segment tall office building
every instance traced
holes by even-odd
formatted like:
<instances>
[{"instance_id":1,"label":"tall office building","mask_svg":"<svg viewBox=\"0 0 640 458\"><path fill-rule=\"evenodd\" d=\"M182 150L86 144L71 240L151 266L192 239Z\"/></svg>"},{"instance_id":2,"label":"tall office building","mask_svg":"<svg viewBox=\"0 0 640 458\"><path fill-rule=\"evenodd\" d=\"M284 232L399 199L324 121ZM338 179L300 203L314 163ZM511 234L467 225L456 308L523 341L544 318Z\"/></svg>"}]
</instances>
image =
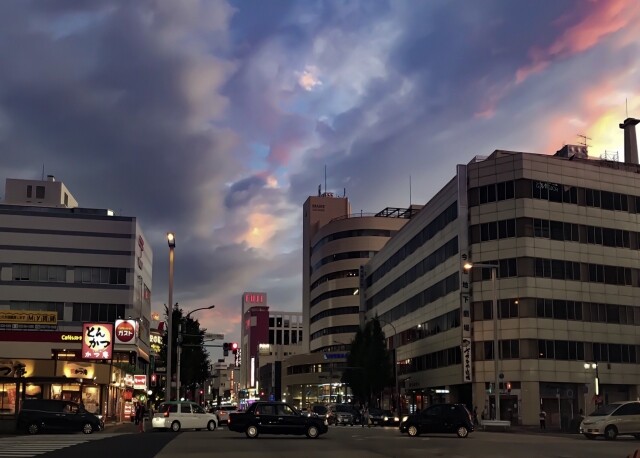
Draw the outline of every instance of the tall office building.
<instances>
[{"instance_id":1,"label":"tall office building","mask_svg":"<svg viewBox=\"0 0 640 458\"><path fill-rule=\"evenodd\" d=\"M567 145L553 156L500 150L457 168L456 176L432 198L417 216L366 265L362 306L368 320L378 315L396 328L381 323L399 363L397 367L405 411L442 401L463 402L496 417L496 393L500 396L500 418L534 426L541 407L548 413L548 423L557 426L578 415L579 410L591 411L596 403L632 399L640 397L640 304L640 267L637 260L640 247L640 174L634 140L629 142L626 163L589 159L584 147ZM630 137L636 122L627 120L621 126ZM496 275L495 290L491 280L492 270ZM497 316L492 311L496 294ZM476 264L468 271L464 263Z\"/></svg>"},{"instance_id":2,"label":"tall office building","mask_svg":"<svg viewBox=\"0 0 640 458\"><path fill-rule=\"evenodd\" d=\"M346 400L348 394L340 380L350 344L360 324L359 302L360 268L396 234L419 209L418 207L404 208L387 208L377 213L352 213L347 197L336 197L329 192L318 196L309 197L303 207L303 317L306 353L285 360L283 369L288 398L299 405L315 402Z\"/></svg>"},{"instance_id":3,"label":"tall office building","mask_svg":"<svg viewBox=\"0 0 640 458\"><path fill-rule=\"evenodd\" d=\"M150 316L152 281L152 253L136 217L116 216L111 210L82 208L64 185L51 176L46 180L6 180L5 200L0 205L0 231L2 238L0 251L0 375L16 377L16 368L21 368L27 378L19 380L28 396L82 401L90 411L109 416L124 415L125 399L133 393L133 375L111 366L111 361L132 364L146 373L150 357ZM0 409L11 414L15 408L17 383L8 383L0 383ZM89 343L96 346L105 341L105 353L80 351L88 338L84 334L86 323L93 323L100 336Z\"/></svg>"}]
</instances>

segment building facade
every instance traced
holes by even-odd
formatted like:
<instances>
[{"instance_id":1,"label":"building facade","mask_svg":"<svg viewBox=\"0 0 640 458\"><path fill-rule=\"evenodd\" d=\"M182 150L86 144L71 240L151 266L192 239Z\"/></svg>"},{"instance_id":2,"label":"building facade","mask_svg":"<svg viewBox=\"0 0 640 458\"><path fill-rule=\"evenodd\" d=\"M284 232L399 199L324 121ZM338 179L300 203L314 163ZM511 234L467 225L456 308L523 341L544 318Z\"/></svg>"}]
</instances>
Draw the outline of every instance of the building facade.
<instances>
[{"instance_id":1,"label":"building facade","mask_svg":"<svg viewBox=\"0 0 640 458\"><path fill-rule=\"evenodd\" d=\"M636 164L588 159L584 147L567 146L553 156L500 151L457 168L456 176L427 203L420 213L365 266L362 308L368 320L378 315L397 359L398 376L404 411L443 401L463 402L490 417L496 417L496 393L500 396L500 418L527 425L537 425L539 410L545 409L549 425L563 426L582 411L592 411L596 403L638 398L640 391L640 336L640 266L638 262L640 246L640 167ZM494 326L493 297L498 308ZM496 275L495 289L491 277L494 270ZM477 265L465 270L466 263Z\"/></svg>"},{"instance_id":2,"label":"building facade","mask_svg":"<svg viewBox=\"0 0 640 458\"><path fill-rule=\"evenodd\" d=\"M336 197L329 193L309 197L303 207L303 317L304 321L306 353L286 361L283 367L287 398L304 407L309 403L320 402L341 402L349 397L349 393L340 380L351 342L360 325L360 268L382 248L407 222L418 211L418 207L408 208L388 208L378 213L365 213L352 214L349 201L346 197Z\"/></svg>"},{"instance_id":3,"label":"building facade","mask_svg":"<svg viewBox=\"0 0 640 458\"><path fill-rule=\"evenodd\" d=\"M267 294L263 292L245 292L242 299L243 313L239 361L240 369L240 400L254 400L262 397L269 398L281 399L282 395L281 374L281 363L283 359L301 352L303 348L303 332L302 313L296 312L270 311L267 301Z\"/></svg>"},{"instance_id":4,"label":"building facade","mask_svg":"<svg viewBox=\"0 0 640 458\"><path fill-rule=\"evenodd\" d=\"M152 280L152 251L135 217L116 216L110 210L81 208L64 185L51 177L44 181L7 179L5 199L0 206L0 231L3 235L0 250L0 384L0 410L12 416L24 397L69 399L84 403L87 409L103 416L124 416L125 401L133 396L134 374L147 374L150 352L149 336ZM81 351L86 323L95 323L94 331L100 336L110 333L108 357L102 352L97 358ZM19 374L14 367L22 368Z\"/></svg>"}]
</instances>

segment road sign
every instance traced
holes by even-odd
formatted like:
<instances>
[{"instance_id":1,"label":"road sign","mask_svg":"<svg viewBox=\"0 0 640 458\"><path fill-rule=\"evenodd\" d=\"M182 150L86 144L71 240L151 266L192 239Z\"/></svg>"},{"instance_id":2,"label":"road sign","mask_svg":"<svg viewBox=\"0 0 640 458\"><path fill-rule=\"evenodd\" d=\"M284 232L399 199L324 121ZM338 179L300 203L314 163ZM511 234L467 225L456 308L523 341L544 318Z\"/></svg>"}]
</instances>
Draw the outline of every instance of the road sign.
<instances>
[{"instance_id":1,"label":"road sign","mask_svg":"<svg viewBox=\"0 0 640 458\"><path fill-rule=\"evenodd\" d=\"M155 370L155 372L166 373L166 367L156 367Z\"/></svg>"},{"instance_id":2,"label":"road sign","mask_svg":"<svg viewBox=\"0 0 640 458\"><path fill-rule=\"evenodd\" d=\"M205 333L204 337L206 338L204 339L217 340L223 340L225 335L221 334Z\"/></svg>"}]
</instances>

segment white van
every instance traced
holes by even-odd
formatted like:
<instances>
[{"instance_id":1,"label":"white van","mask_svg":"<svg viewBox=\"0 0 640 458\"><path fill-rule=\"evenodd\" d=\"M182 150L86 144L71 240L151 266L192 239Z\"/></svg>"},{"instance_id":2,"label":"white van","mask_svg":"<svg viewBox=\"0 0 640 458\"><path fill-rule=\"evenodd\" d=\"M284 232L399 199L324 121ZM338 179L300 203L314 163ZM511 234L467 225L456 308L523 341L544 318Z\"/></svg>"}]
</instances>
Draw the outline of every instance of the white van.
<instances>
[{"instance_id":1,"label":"white van","mask_svg":"<svg viewBox=\"0 0 640 458\"><path fill-rule=\"evenodd\" d=\"M601 407L582 420L580 427L580 431L587 439L594 439L598 436L602 436L607 440L615 440L618 435L631 435L640 440L640 401L627 401L625 402L616 402Z\"/></svg>"}]
</instances>

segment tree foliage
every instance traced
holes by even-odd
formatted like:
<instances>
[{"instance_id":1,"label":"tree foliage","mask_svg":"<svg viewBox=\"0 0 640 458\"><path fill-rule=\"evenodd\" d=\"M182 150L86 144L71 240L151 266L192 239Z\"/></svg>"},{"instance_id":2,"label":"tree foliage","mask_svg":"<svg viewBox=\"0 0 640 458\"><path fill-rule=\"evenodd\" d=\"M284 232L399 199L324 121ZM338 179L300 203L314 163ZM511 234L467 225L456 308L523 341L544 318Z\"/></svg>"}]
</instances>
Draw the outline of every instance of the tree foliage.
<instances>
[{"instance_id":1,"label":"tree foliage","mask_svg":"<svg viewBox=\"0 0 640 458\"><path fill-rule=\"evenodd\" d=\"M172 359L172 366L176 371L177 365L177 346L179 324L182 323L182 344L180 381L185 390L190 390L193 394L197 385L202 385L209 376L209 368L210 362L208 358L208 354L203 346L206 329L200 327L198 320L186 316L181 308L174 306L172 318L172 337L174 348ZM166 332L163 338L163 343L160 354L160 359L166 362L168 335ZM165 315L168 323L168 311L165 305Z\"/></svg>"},{"instance_id":2,"label":"tree foliage","mask_svg":"<svg viewBox=\"0 0 640 458\"><path fill-rule=\"evenodd\" d=\"M367 403L387 386L393 385L393 365L389 352L386 347L385 335L382 331L378 317L366 323L365 327L358 330L351 344L351 349L347 361L347 367L343 373L342 382L349 385L356 399Z\"/></svg>"}]
</instances>

